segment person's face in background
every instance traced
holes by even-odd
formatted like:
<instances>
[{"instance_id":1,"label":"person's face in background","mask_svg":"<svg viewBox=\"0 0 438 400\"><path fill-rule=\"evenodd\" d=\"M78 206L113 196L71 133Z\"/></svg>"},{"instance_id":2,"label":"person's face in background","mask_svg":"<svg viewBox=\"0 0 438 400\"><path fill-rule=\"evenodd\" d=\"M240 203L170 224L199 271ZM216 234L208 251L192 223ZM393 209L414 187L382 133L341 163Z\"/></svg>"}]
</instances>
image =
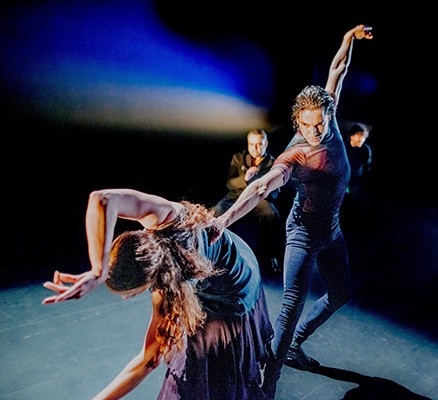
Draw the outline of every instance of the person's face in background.
<instances>
[{"instance_id":1,"label":"person's face in background","mask_svg":"<svg viewBox=\"0 0 438 400\"><path fill-rule=\"evenodd\" d=\"M362 147L362 146L365 142L368 136L368 134L364 131L359 131L354 134L350 136L350 145L353 147Z\"/></svg>"},{"instance_id":2,"label":"person's face in background","mask_svg":"<svg viewBox=\"0 0 438 400\"><path fill-rule=\"evenodd\" d=\"M247 138L248 144L248 151L253 158L261 158L265 156L268 145L268 141L266 137L267 136L255 134L249 134Z\"/></svg>"}]
</instances>

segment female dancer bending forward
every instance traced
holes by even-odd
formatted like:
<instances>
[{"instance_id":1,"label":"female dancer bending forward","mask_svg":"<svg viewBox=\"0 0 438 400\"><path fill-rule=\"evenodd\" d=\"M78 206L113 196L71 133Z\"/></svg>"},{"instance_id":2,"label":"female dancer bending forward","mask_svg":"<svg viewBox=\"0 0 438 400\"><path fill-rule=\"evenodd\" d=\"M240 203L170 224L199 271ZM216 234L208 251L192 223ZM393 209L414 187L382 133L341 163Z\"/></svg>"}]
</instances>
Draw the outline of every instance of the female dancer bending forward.
<instances>
[{"instance_id":1,"label":"female dancer bending forward","mask_svg":"<svg viewBox=\"0 0 438 400\"><path fill-rule=\"evenodd\" d=\"M135 388L154 369L164 360L167 364L167 370L158 399L223 400L255 400L264 398L261 388L263 368L268 358L273 331L270 321L256 257L247 244L228 229L215 244L209 244L209 229L212 213L199 204L169 201L161 197L128 189L107 189L91 192L86 215L86 229L91 270L77 276L55 271L53 282L46 282L43 286L58 293L44 299L43 304L55 303L84 296L104 281L110 290L126 298L139 294L147 290L151 291L152 313L142 349L108 385L94 399L119 399ZM139 221L145 229L125 232L113 239L117 217Z\"/></svg>"}]
</instances>

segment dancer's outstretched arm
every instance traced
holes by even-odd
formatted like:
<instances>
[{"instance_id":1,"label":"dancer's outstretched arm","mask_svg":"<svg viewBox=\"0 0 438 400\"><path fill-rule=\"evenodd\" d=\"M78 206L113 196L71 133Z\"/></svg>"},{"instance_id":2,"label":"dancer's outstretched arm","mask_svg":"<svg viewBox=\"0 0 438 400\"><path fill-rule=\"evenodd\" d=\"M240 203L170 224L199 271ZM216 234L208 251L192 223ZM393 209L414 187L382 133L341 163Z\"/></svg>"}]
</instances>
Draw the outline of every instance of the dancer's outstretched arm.
<instances>
[{"instance_id":1,"label":"dancer's outstretched arm","mask_svg":"<svg viewBox=\"0 0 438 400\"><path fill-rule=\"evenodd\" d=\"M45 298L43 304L59 302L71 299L78 299L95 289L100 283L104 282L107 276L109 256L112 242L114 237L114 229L118 217L138 221L145 227L151 229L171 221L182 211L183 205L177 202L170 201L158 196L152 195L129 189L103 189L90 193L86 215L86 230L89 256L91 264L91 270L77 275L55 271L53 281L44 283L45 287L57 293L56 295Z\"/></svg>"}]
</instances>

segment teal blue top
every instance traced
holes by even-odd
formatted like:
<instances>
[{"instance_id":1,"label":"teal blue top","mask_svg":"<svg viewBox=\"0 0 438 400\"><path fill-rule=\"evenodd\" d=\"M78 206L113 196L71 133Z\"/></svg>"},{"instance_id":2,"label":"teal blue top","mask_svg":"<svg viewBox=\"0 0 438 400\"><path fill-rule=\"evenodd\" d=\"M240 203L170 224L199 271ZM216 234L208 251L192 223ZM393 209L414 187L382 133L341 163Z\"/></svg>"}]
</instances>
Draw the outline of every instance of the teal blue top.
<instances>
[{"instance_id":1,"label":"teal blue top","mask_svg":"<svg viewBox=\"0 0 438 400\"><path fill-rule=\"evenodd\" d=\"M255 255L249 246L237 235L229 230L226 230L216 243L209 244L208 235L208 230L204 229L200 232L199 243L199 249L201 254L213 262L215 269L223 269L224 272L216 276L197 282L196 287L204 309L208 315L230 315L241 316L250 311L254 308L259 296L261 288L261 277L258 263Z\"/></svg>"}]
</instances>

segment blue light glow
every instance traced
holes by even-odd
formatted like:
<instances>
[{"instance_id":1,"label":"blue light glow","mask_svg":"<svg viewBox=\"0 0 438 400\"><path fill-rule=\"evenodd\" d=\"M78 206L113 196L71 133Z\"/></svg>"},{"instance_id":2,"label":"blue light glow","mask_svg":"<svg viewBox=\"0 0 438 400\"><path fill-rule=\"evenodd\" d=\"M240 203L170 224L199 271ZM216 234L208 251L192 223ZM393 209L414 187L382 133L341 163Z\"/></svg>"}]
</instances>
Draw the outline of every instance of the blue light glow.
<instances>
[{"instance_id":1,"label":"blue light glow","mask_svg":"<svg viewBox=\"0 0 438 400\"><path fill-rule=\"evenodd\" d=\"M1 65L3 79L10 90L28 99L38 111L53 119L94 124L118 124L141 127L156 126L160 124L183 124L198 118L194 125L228 119L228 129L241 129L245 126L259 126L265 123L265 114L273 99L274 75L271 61L264 51L251 42L238 37L234 38L228 54L196 44L170 30L159 20L152 3L147 1L67 2L52 1L41 4L31 4L11 9L0 18L4 34L0 45L4 56ZM223 128L210 126L214 130ZM174 118L167 118L170 113Z\"/></svg>"}]
</instances>

